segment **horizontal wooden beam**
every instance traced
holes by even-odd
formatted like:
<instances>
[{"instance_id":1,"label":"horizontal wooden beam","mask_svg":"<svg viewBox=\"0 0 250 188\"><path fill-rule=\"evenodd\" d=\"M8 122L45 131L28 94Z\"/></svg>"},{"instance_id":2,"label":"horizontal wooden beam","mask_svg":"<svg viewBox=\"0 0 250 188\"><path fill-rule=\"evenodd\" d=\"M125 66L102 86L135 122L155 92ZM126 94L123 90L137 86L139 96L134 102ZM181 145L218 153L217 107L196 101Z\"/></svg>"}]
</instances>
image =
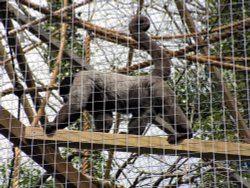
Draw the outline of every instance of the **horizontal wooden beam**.
<instances>
[{"instance_id":1,"label":"horizontal wooden beam","mask_svg":"<svg viewBox=\"0 0 250 188\"><path fill-rule=\"evenodd\" d=\"M115 134L91 132L84 132L64 130L59 130L52 136L46 136L41 128L29 127L21 126L20 122L0 106L0 125L1 123L0 133L4 135L12 141L12 142L22 146L22 150L26 150L28 155L28 150L32 150L30 147L35 147L46 145L55 147L59 146L80 148L113 150L118 151L140 153L138 154L146 153L164 155L170 155L174 156L179 155L190 157L208 158L220 160L231 159L250 159L250 144L215 141L196 140L198 139L185 140L177 145L171 145L166 141L166 137L150 136L140 136L121 134ZM35 143L34 146L30 145L30 143Z\"/></svg>"},{"instance_id":2,"label":"horizontal wooden beam","mask_svg":"<svg viewBox=\"0 0 250 188\"><path fill-rule=\"evenodd\" d=\"M141 136L122 134L99 133L97 132L86 132L63 130L58 130L55 134L51 136L47 136L41 128L36 128L30 127L25 129L24 135L24 139L39 140L43 142L43 144L55 143L59 146L61 146L84 149L104 149L127 152L133 152L141 154L144 153L164 155L170 155L174 156L178 155L190 157L194 157L215 159L219 160L232 159L250 159L250 144L238 143L216 141L200 140L195 139L185 140L177 145L171 145L167 143L166 137L154 136Z\"/></svg>"}]
</instances>

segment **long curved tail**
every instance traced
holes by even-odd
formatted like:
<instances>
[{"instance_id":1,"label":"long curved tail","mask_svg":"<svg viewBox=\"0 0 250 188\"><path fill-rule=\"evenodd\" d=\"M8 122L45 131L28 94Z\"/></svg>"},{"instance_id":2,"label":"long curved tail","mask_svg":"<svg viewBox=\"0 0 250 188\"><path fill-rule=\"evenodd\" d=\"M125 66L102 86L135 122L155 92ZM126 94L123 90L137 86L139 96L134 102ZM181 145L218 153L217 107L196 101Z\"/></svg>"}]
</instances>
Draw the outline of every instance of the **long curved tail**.
<instances>
[{"instance_id":1,"label":"long curved tail","mask_svg":"<svg viewBox=\"0 0 250 188\"><path fill-rule=\"evenodd\" d=\"M141 16L137 16L133 17L129 24L129 30L133 38L138 42L139 48L140 48L147 51L151 56L155 67L152 73L152 75L157 76L161 76L164 80L168 79L169 76L171 71L171 58L165 53L163 48L162 48L146 34L146 32L149 28L150 27L150 23L149 19L145 16L139 15Z\"/></svg>"}]
</instances>

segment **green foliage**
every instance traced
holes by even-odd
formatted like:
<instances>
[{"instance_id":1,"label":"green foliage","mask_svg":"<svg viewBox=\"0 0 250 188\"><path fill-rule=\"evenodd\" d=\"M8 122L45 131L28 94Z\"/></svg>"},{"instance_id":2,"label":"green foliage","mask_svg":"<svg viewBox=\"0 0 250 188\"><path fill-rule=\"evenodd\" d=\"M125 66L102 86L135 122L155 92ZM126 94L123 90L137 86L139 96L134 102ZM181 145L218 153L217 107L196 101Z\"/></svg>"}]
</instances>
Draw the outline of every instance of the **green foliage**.
<instances>
[{"instance_id":1,"label":"green foliage","mask_svg":"<svg viewBox=\"0 0 250 188\"><path fill-rule=\"evenodd\" d=\"M84 52L83 47L83 33L85 33L85 31L81 33L78 32L78 28L74 26L72 26L67 30L66 35L66 47L71 50L72 50L73 53L78 55L78 56L82 57ZM64 76L71 75L77 72L82 68L80 67L72 64L71 60L66 58L63 58L63 59L60 66L60 71L59 78L57 79L61 80ZM55 33L57 33L52 36L57 39L60 41L60 30L62 22L59 20L53 19L53 17L52 16L52 20L48 20L44 26L43 24L43 29L47 31L51 34ZM56 57L59 51L55 51L50 48L49 47L45 53L45 61L48 62L51 69L52 71L56 61ZM53 12L62 8L63 8L63 2L61 1L48 1L48 3ZM70 16L72 15L67 15Z\"/></svg>"},{"instance_id":2,"label":"green foliage","mask_svg":"<svg viewBox=\"0 0 250 188\"><path fill-rule=\"evenodd\" d=\"M216 140L234 140L239 136L235 126L235 121L231 116L228 109L223 101L225 101L223 91L215 79L213 74L203 65L198 65L194 62L186 62L185 72L179 71L175 71L175 82L170 83L177 93L178 101L184 112L186 112L192 121L193 127L197 133L197 138ZM206 2L210 10L208 20L210 27L208 30L224 24L226 25L233 22L240 21L250 16L250 5L246 3L243 10L242 1L234 1L224 0L219 2L217 1L211 0ZM245 119L249 119L248 117L249 109L247 88L250 84L249 82L250 78L244 71L240 72L241 71L236 72L232 70L223 70L222 73L224 82L231 92L237 103L238 109ZM231 37L211 45L210 54L221 57L226 56L234 56L245 57L249 56L250 46L248 42L250 38L250 34L243 31L237 32L232 31ZM235 62L243 65L248 62ZM207 20L204 20L204 25L208 25Z\"/></svg>"},{"instance_id":3,"label":"green foliage","mask_svg":"<svg viewBox=\"0 0 250 188\"><path fill-rule=\"evenodd\" d=\"M193 124L195 130L200 131L200 133L197 137L202 139L217 140L222 140L233 141L237 138L238 134L238 133L235 129L230 121L225 121L226 117L224 116L223 112L214 112L212 115L208 116L205 118L202 117L201 122L197 121L195 121L194 126Z\"/></svg>"},{"instance_id":4,"label":"green foliage","mask_svg":"<svg viewBox=\"0 0 250 188\"><path fill-rule=\"evenodd\" d=\"M228 140L232 140L236 139L237 133L235 130L234 123L231 118L227 108L225 108L225 104L222 102L224 99L222 93L218 87L216 82L211 81L211 76L207 74L204 66L195 64L190 65L192 66L187 66L185 70L185 75L182 73L176 72L175 77L178 83L169 83L176 91L178 101L184 112L190 117L188 118L192 120L193 128L197 133L197 138L205 139ZM197 75L196 70L200 70Z\"/></svg>"},{"instance_id":5,"label":"green foliage","mask_svg":"<svg viewBox=\"0 0 250 188\"><path fill-rule=\"evenodd\" d=\"M8 183L8 175L9 165L6 165L6 163L1 163L0 166L0 179L1 177L0 182L0 188L7 187Z\"/></svg>"},{"instance_id":6,"label":"green foliage","mask_svg":"<svg viewBox=\"0 0 250 188\"><path fill-rule=\"evenodd\" d=\"M201 176L201 179L197 187L198 188L204 188L204 187L208 188L212 188L216 187L217 188L221 188L228 187L230 184L230 188L238 188L238 185L234 182L227 179L227 176L223 175L219 173L213 172L208 172L210 173L206 173Z\"/></svg>"},{"instance_id":7,"label":"green foliage","mask_svg":"<svg viewBox=\"0 0 250 188\"><path fill-rule=\"evenodd\" d=\"M103 178L105 166L105 163L106 165L105 160L103 154L103 153L98 150L93 150L91 153L90 157L89 158L89 162L91 167L91 171L90 174L93 174L94 177Z\"/></svg>"},{"instance_id":8,"label":"green foliage","mask_svg":"<svg viewBox=\"0 0 250 188\"><path fill-rule=\"evenodd\" d=\"M43 172L42 172L41 168L36 165L35 163L30 160L29 161L21 164L20 171L19 186L23 188L29 188L35 185L36 183L40 178ZM3 163L1 164L0 165L0 178L1 176L0 183L0 188L4 188L8 185L10 169L12 168L10 163L6 164L7 163ZM48 179L43 185L42 188L50 188L54 187L54 182L52 179ZM11 187L13 187L13 180L11 183Z\"/></svg>"},{"instance_id":9,"label":"green foliage","mask_svg":"<svg viewBox=\"0 0 250 188\"><path fill-rule=\"evenodd\" d=\"M243 21L245 19L250 16L250 4L248 3L243 4L241 0L233 0L235 1L228 0L224 0L219 3L217 2L219 1L213 1L209 4L211 8L211 14L209 18L209 22L212 26L215 25L227 25L227 24L239 21ZM232 29L231 32L231 36L228 38L219 42L218 44L213 46L214 50L212 51L212 55L232 56L247 57L249 56L250 48L249 42L250 36L246 30L238 31L237 32Z\"/></svg>"},{"instance_id":10,"label":"green foliage","mask_svg":"<svg viewBox=\"0 0 250 188\"><path fill-rule=\"evenodd\" d=\"M103 178L104 171L105 167L105 159L103 154L104 153L99 150L91 150L88 152L88 156L84 156L84 152L80 153L78 153L79 155L73 157L71 161L74 167L80 171L84 170L83 169L83 160L88 159L88 164L90 165L89 174L90 174L95 177L102 178ZM67 158L69 156L73 155L76 150L75 149L65 148L63 148L61 154L62 152L63 157Z\"/></svg>"}]
</instances>

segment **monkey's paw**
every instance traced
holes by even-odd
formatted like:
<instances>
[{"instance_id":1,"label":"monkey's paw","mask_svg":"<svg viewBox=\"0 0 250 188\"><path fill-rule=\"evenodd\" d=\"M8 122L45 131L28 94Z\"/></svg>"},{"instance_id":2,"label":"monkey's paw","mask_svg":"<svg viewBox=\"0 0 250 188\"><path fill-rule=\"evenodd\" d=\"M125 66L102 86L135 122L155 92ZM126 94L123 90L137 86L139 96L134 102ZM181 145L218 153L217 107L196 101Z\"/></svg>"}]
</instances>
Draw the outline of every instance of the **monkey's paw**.
<instances>
[{"instance_id":1,"label":"monkey's paw","mask_svg":"<svg viewBox=\"0 0 250 188\"><path fill-rule=\"evenodd\" d=\"M187 133L189 134L185 133L177 133L177 135L169 135L167 139L168 143L171 144L177 144L184 140L185 139L189 139L193 137L193 133Z\"/></svg>"},{"instance_id":2,"label":"monkey's paw","mask_svg":"<svg viewBox=\"0 0 250 188\"><path fill-rule=\"evenodd\" d=\"M46 134L49 135L54 134L56 130L52 125L48 124L46 125L44 125L42 126Z\"/></svg>"},{"instance_id":3,"label":"monkey's paw","mask_svg":"<svg viewBox=\"0 0 250 188\"><path fill-rule=\"evenodd\" d=\"M122 131L120 132L118 133L120 134L129 134L126 132Z\"/></svg>"}]
</instances>

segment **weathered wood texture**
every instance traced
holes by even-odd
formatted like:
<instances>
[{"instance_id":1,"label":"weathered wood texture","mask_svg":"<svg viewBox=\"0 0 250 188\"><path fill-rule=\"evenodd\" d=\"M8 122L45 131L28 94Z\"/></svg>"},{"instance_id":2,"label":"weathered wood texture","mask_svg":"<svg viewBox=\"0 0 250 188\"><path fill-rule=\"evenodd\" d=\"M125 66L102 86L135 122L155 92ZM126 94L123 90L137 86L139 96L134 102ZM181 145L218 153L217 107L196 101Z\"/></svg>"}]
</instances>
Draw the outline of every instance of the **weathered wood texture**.
<instances>
[{"instance_id":1,"label":"weathered wood texture","mask_svg":"<svg viewBox=\"0 0 250 188\"><path fill-rule=\"evenodd\" d=\"M177 145L171 145L166 141L166 137L148 136L141 136L121 134L100 133L94 132L84 132L64 130L59 130L52 136L46 136L41 128L26 128L24 131L24 139L34 139L44 141L44 143L51 144L55 143L59 146L68 146L73 148L102 149L109 149L117 151L143 153L157 154L164 155L181 155L190 157L213 158L221 160L228 158L233 159L243 159L250 158L250 144L237 143L216 141L209 141L193 139L191 140L186 140L181 143Z\"/></svg>"}]
</instances>

